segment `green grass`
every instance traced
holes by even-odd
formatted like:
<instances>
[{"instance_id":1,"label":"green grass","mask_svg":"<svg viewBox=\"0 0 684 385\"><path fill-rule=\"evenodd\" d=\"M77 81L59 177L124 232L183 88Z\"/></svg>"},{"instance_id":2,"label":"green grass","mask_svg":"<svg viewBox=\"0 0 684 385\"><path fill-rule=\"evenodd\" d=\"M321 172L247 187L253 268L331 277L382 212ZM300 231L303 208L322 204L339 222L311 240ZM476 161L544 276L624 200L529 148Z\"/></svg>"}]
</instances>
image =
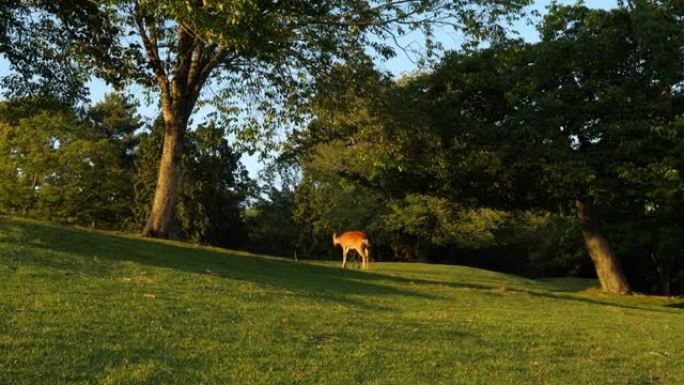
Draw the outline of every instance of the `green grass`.
<instances>
[{"instance_id":1,"label":"green grass","mask_svg":"<svg viewBox=\"0 0 684 385\"><path fill-rule=\"evenodd\" d=\"M642 296L616 297L599 294L591 280L563 279L535 280L464 267L417 264L371 263L371 271L341 270L338 263L295 263L288 260L84 230L0 217L0 384L524 384L684 384L684 300Z\"/></svg>"}]
</instances>

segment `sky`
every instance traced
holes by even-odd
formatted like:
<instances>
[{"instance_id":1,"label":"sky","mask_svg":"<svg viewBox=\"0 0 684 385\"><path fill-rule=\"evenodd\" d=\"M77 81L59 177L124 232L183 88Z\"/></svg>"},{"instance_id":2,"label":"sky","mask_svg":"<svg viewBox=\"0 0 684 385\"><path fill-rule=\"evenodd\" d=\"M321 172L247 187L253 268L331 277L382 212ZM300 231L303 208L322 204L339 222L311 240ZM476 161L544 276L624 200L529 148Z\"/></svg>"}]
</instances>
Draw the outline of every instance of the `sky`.
<instances>
[{"instance_id":1,"label":"sky","mask_svg":"<svg viewBox=\"0 0 684 385\"><path fill-rule=\"evenodd\" d=\"M407 55L399 51L396 57L389 60L376 60L376 65L380 70L387 71L396 76L412 72L418 69L415 58ZM100 79L93 79L86 85L89 89L91 104L102 100L106 94L113 90ZM151 120L158 116L157 102L146 104L140 89L132 88L127 93L139 94L140 106L139 113L143 118ZM437 39L447 48L457 47L460 43L458 35L454 31L441 30L436 33ZM538 35L534 26L521 22L515 25L513 29L518 31L523 39L530 42L538 41ZM244 153L242 160L252 178L257 178L259 171L264 168L257 156L250 156ZM617 6L617 0L585 0L585 5L592 8L613 8ZM411 35L401 40L401 45L406 45L420 51L419 36ZM552 0L537 0L532 8L538 10L543 14ZM0 76L7 74L9 70L7 61L0 56ZM557 0L561 4L575 4L576 0ZM194 121L202 121L196 117ZM200 115L204 111L199 111Z\"/></svg>"}]
</instances>

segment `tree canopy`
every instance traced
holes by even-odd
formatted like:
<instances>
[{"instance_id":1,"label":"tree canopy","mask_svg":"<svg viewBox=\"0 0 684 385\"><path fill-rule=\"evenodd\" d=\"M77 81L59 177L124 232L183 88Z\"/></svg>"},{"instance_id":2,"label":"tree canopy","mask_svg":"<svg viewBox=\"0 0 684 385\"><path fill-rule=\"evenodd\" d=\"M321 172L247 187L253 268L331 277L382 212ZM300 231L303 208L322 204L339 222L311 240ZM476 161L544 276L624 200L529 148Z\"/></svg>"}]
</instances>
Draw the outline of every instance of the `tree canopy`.
<instances>
[{"instance_id":1,"label":"tree canopy","mask_svg":"<svg viewBox=\"0 0 684 385\"><path fill-rule=\"evenodd\" d=\"M161 114L166 128L155 194L144 234L167 237L173 220L180 184L184 138L191 115L208 83L219 89L213 100L220 111L234 111L234 96L246 93L257 100L265 100L262 122L277 122L278 111L290 112L286 107L301 96L302 86L307 79L334 63L359 55L369 45L385 56L393 54L389 46L371 39L371 34L396 37L411 30L422 29L428 34L428 47L433 47L430 32L434 24L451 24L478 37L502 34L499 22L516 16L529 1L523 0L484 2L473 0L454 2L438 0L424 1L322 1L267 2L250 0L227 2L188 1L165 1L153 2L136 0L101 2L79 1L65 3L36 0L16 7L15 13L28 12L62 32L65 47L77 63L91 69L92 73L116 85L137 83L150 88L159 96ZM245 130L243 134L250 136L259 131ZM16 33L7 36L18 38Z\"/></svg>"}]
</instances>

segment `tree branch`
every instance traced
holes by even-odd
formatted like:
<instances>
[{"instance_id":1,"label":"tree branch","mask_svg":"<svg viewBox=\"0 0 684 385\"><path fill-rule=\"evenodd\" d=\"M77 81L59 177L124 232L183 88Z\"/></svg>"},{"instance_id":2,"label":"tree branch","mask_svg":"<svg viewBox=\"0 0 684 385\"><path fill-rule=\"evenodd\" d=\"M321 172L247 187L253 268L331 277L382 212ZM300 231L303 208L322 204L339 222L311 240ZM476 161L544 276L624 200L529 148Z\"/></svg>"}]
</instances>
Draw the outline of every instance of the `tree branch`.
<instances>
[{"instance_id":1,"label":"tree branch","mask_svg":"<svg viewBox=\"0 0 684 385\"><path fill-rule=\"evenodd\" d=\"M159 56L157 42L156 31L153 31L153 38L151 39L147 32L145 23L140 12L139 3L136 1L134 10L132 15L139 33L143 42L147 56L155 74L156 80L162 95L162 101L166 98L170 98L169 80L161 60Z\"/></svg>"}]
</instances>

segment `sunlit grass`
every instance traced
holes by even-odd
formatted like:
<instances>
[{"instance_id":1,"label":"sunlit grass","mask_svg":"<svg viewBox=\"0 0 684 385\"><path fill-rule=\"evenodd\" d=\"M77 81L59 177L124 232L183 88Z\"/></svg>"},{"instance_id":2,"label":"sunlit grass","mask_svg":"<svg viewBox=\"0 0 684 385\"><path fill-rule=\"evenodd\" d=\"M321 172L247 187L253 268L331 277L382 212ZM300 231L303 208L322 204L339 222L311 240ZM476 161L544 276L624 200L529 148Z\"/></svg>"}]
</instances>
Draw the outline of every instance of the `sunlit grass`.
<instances>
[{"instance_id":1,"label":"sunlit grass","mask_svg":"<svg viewBox=\"0 0 684 385\"><path fill-rule=\"evenodd\" d=\"M339 262L294 263L294 261L62 227L35 222L0 218L0 384L551 384L684 384L684 300L639 296L624 298L604 295L593 289L594 281L563 278L540 281L458 266L372 263L369 272L339 269Z\"/></svg>"}]
</instances>

